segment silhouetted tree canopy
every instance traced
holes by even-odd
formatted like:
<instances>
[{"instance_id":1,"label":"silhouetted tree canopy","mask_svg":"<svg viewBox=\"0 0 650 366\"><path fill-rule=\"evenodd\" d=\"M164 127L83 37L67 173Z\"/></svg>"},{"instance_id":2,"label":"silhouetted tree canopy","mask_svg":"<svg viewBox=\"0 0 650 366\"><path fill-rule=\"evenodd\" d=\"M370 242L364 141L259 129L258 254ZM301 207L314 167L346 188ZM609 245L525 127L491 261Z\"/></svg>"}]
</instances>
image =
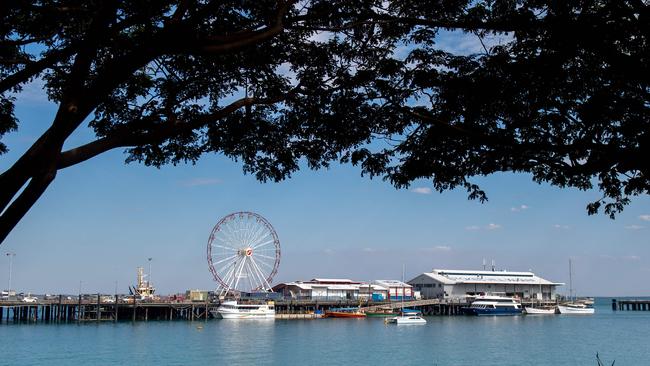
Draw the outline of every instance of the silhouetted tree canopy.
<instances>
[{"instance_id":1,"label":"silhouetted tree canopy","mask_svg":"<svg viewBox=\"0 0 650 366\"><path fill-rule=\"evenodd\" d=\"M126 148L127 160L157 166L197 160L204 153L218 153L242 161L246 170L261 180L283 180L303 164L316 169L337 161L359 164L364 174L383 177L397 187L406 187L416 179L429 179L439 192L459 187L467 189L470 198L487 199L471 178L506 171L531 173L533 180L562 187L599 188L603 198L588 205L589 214L602 210L613 217L635 195L648 194L650 149L648 43L650 18L648 2L640 0L380 0L287 0L177 1L155 0L38 1L4 0L0 4L0 137L18 128L21 123L49 123L48 129L0 178L0 241L4 239L55 178L58 171L115 148ZM42 79L50 99L59 105L50 121L18 121L13 112L24 85ZM482 44L480 52L456 52L442 41L453 31ZM68 136L88 124L98 139L64 151Z\"/></svg>"}]
</instances>

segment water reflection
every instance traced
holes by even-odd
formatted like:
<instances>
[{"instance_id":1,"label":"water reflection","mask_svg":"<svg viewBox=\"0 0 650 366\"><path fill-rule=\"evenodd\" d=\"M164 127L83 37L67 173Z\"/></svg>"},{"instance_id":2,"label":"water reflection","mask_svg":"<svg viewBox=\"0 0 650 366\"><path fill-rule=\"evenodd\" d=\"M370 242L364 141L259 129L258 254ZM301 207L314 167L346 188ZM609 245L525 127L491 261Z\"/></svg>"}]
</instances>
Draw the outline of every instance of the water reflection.
<instances>
[{"instance_id":1,"label":"water reflection","mask_svg":"<svg viewBox=\"0 0 650 366\"><path fill-rule=\"evenodd\" d=\"M276 326L274 319L221 319L206 323L204 330L205 334L211 337L212 346L210 353L214 356L214 360L220 363L231 364L249 364L251 365L268 364L268 358L273 350Z\"/></svg>"}]
</instances>

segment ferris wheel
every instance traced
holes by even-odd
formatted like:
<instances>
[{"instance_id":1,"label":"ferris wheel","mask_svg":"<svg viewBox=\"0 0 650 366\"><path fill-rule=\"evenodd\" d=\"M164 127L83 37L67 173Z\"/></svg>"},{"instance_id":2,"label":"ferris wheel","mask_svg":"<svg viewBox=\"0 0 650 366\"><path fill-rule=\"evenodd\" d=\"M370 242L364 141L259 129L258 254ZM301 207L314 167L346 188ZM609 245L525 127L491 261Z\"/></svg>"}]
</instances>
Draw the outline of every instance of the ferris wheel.
<instances>
[{"instance_id":1,"label":"ferris wheel","mask_svg":"<svg viewBox=\"0 0 650 366\"><path fill-rule=\"evenodd\" d=\"M207 257L209 268L222 293L230 291L247 292L270 291L272 279L277 272L281 256L279 240L277 234L269 222L261 216L252 212L237 212L228 215L221 219L214 227L209 238L207 246Z\"/></svg>"}]
</instances>

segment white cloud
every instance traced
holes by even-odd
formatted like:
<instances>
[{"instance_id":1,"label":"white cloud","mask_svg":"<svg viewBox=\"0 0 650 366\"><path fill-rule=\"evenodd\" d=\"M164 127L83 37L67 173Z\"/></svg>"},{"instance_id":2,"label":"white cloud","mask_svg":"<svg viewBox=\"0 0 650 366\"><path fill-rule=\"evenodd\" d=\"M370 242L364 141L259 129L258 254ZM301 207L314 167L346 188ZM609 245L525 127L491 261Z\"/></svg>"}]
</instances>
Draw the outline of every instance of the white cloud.
<instances>
[{"instance_id":1,"label":"white cloud","mask_svg":"<svg viewBox=\"0 0 650 366\"><path fill-rule=\"evenodd\" d=\"M451 251L452 248L449 246L443 245L439 245L441 246L436 246L432 249L434 249L434 251L443 251L448 252L446 251Z\"/></svg>"},{"instance_id":2,"label":"white cloud","mask_svg":"<svg viewBox=\"0 0 650 366\"><path fill-rule=\"evenodd\" d=\"M423 252L431 253L436 252L449 252L453 249L449 246L445 245L439 245L435 246L419 249Z\"/></svg>"},{"instance_id":3,"label":"white cloud","mask_svg":"<svg viewBox=\"0 0 650 366\"><path fill-rule=\"evenodd\" d=\"M418 187L411 189L411 192L419 194L431 194L432 192L431 188L427 187Z\"/></svg>"},{"instance_id":4,"label":"white cloud","mask_svg":"<svg viewBox=\"0 0 650 366\"><path fill-rule=\"evenodd\" d=\"M501 229L503 225L493 223L489 223L488 225L482 227L477 225L466 226L464 230L473 231L477 231L482 229L485 230L494 230Z\"/></svg>"},{"instance_id":5,"label":"white cloud","mask_svg":"<svg viewBox=\"0 0 650 366\"><path fill-rule=\"evenodd\" d=\"M503 227L499 224L491 223L486 226L487 231L488 230L493 230L500 229Z\"/></svg>"},{"instance_id":6,"label":"white cloud","mask_svg":"<svg viewBox=\"0 0 650 366\"><path fill-rule=\"evenodd\" d=\"M650 215L646 214L644 215L640 215L639 218L640 219L644 221L650 221Z\"/></svg>"},{"instance_id":7,"label":"white cloud","mask_svg":"<svg viewBox=\"0 0 650 366\"><path fill-rule=\"evenodd\" d=\"M530 207L522 203L522 205L515 207L511 207L511 211L514 212L518 212L526 210Z\"/></svg>"},{"instance_id":8,"label":"white cloud","mask_svg":"<svg viewBox=\"0 0 650 366\"><path fill-rule=\"evenodd\" d=\"M604 259L613 260L620 261L618 260L633 261L637 261L641 259L641 257L637 255L636 255L616 256L604 254L600 254L599 257Z\"/></svg>"},{"instance_id":9,"label":"white cloud","mask_svg":"<svg viewBox=\"0 0 650 366\"><path fill-rule=\"evenodd\" d=\"M622 259L626 260L637 261L641 259L639 256L635 255L630 255L626 256L623 256Z\"/></svg>"},{"instance_id":10,"label":"white cloud","mask_svg":"<svg viewBox=\"0 0 650 366\"><path fill-rule=\"evenodd\" d=\"M182 185L186 187L204 186L207 185L214 185L222 183L222 180L217 178L195 178L190 180L182 182Z\"/></svg>"},{"instance_id":11,"label":"white cloud","mask_svg":"<svg viewBox=\"0 0 650 366\"><path fill-rule=\"evenodd\" d=\"M623 228L630 230L640 230L644 228L644 226L638 225L628 225Z\"/></svg>"},{"instance_id":12,"label":"white cloud","mask_svg":"<svg viewBox=\"0 0 650 366\"><path fill-rule=\"evenodd\" d=\"M554 224L553 227L557 229L562 229L566 230L570 228L569 227L568 225Z\"/></svg>"},{"instance_id":13,"label":"white cloud","mask_svg":"<svg viewBox=\"0 0 650 366\"><path fill-rule=\"evenodd\" d=\"M371 247L366 247L362 249L363 252L372 253L372 252L376 252L376 249L370 248Z\"/></svg>"}]
</instances>

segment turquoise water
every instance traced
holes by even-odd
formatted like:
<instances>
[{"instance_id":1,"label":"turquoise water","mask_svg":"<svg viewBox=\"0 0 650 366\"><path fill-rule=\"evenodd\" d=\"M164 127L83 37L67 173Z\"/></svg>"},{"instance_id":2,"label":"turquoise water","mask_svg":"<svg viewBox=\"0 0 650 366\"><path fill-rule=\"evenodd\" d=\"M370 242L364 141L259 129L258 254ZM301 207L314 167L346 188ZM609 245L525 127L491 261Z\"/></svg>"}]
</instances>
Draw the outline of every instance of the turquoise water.
<instances>
[{"instance_id":1,"label":"turquoise water","mask_svg":"<svg viewBox=\"0 0 650 366\"><path fill-rule=\"evenodd\" d=\"M597 351L609 366L614 359L617 365L650 365L650 312L611 311L610 299L597 299L595 316L443 317L428 317L426 326L403 326L385 325L382 319L337 319L266 321L238 321L216 320L192 322L188 321L86 324L0 324L0 365L305 365L536 365L596 365L595 356Z\"/></svg>"}]
</instances>

